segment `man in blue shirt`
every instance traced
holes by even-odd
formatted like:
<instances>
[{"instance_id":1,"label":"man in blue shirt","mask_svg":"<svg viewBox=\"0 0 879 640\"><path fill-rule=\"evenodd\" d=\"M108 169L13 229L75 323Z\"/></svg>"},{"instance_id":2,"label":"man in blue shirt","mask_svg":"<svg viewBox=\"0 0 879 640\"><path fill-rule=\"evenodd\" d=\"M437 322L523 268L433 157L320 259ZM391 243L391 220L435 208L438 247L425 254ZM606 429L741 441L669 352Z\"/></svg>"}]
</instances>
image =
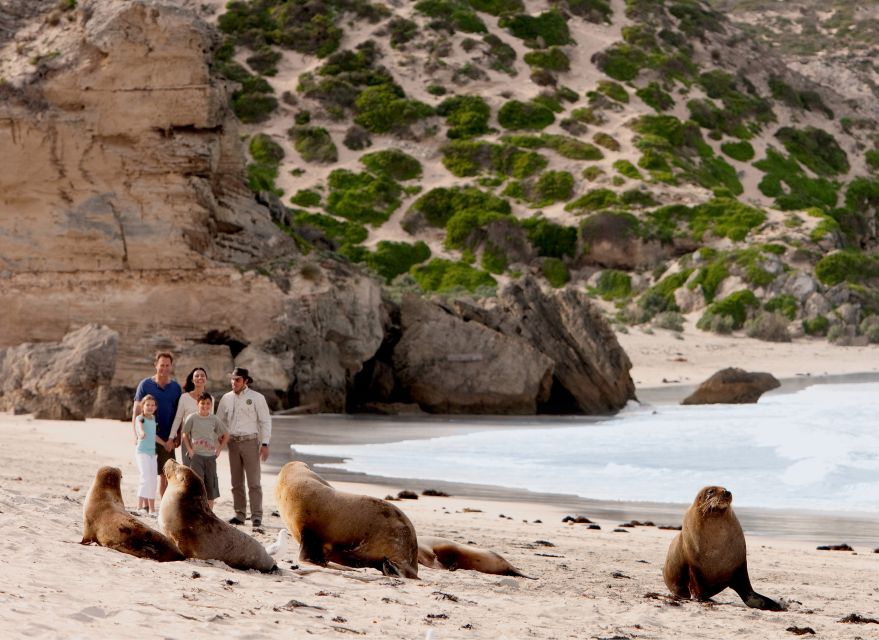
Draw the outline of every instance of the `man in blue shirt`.
<instances>
[{"instance_id":1,"label":"man in blue shirt","mask_svg":"<svg viewBox=\"0 0 879 640\"><path fill-rule=\"evenodd\" d=\"M156 424L156 435L167 441L165 446L156 443L157 464L159 484L158 489L158 498L161 498L167 486L167 480L163 473L164 464L169 459L176 459L176 445L173 439L169 439L171 428L176 412L179 399L182 393L180 386L171 376L173 357L169 352L158 352L154 362L156 374L152 377L143 379L139 384L136 391L132 417L132 424L134 428L134 420L140 412L142 398L148 394L153 396L156 400L157 405L155 414Z\"/></svg>"}]
</instances>

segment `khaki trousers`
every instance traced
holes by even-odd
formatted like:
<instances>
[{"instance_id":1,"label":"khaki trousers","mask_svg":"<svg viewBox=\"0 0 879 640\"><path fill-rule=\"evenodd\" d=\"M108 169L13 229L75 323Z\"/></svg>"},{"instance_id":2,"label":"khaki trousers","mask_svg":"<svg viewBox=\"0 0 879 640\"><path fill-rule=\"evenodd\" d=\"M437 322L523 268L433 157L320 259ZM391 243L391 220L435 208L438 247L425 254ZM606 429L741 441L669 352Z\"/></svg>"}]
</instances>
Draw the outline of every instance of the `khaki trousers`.
<instances>
[{"instance_id":1,"label":"khaki trousers","mask_svg":"<svg viewBox=\"0 0 879 640\"><path fill-rule=\"evenodd\" d=\"M233 500L235 515L243 521L246 517L247 500L244 485L246 476L252 519L262 519L262 502L260 444L258 437L249 440L239 441L232 440L228 442Z\"/></svg>"}]
</instances>

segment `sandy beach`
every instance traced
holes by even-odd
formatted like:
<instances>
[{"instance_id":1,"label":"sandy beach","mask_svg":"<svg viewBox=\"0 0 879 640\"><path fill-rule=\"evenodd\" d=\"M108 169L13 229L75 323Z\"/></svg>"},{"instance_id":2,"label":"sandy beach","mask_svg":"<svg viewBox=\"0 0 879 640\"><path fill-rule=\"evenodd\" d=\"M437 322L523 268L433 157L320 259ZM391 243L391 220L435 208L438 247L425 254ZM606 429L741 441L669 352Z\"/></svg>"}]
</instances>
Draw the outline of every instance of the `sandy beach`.
<instances>
[{"instance_id":1,"label":"sandy beach","mask_svg":"<svg viewBox=\"0 0 879 640\"><path fill-rule=\"evenodd\" d=\"M83 423L42 421L5 414L0 415L0 438L3 475L0 504L4 558L0 584L0 619L5 637L130 637L160 627L162 637L179 638L221 634L232 637L337 637L341 635L401 638L776 638L791 636L788 627L810 628L824 638L877 637L879 625L839 622L852 613L871 618L879 609L878 555L865 545L852 552L816 551L814 543L759 536L749 537L749 568L756 590L787 603L788 611L775 613L747 609L732 590L723 591L712 604L671 601L660 575L666 550L675 532L645 526L616 531L621 520L597 517L600 531L561 522L570 510L562 503L471 497L426 497L397 503L422 534L438 535L496 550L535 580L421 568L418 581L387 578L372 570L339 571L298 564L295 541L275 557L282 573L269 575L234 570L221 563L191 560L163 565L94 546L81 546L82 505L97 468L108 463L123 470L123 495L128 506L134 504L137 478L128 423L94 420ZM222 493L215 510L222 518L232 515L227 458L222 457L218 468ZM336 488L382 497L408 487L335 482ZM265 544L275 541L281 520L271 515L258 539ZM267 514L274 509L272 472L263 476Z\"/></svg>"}]
</instances>

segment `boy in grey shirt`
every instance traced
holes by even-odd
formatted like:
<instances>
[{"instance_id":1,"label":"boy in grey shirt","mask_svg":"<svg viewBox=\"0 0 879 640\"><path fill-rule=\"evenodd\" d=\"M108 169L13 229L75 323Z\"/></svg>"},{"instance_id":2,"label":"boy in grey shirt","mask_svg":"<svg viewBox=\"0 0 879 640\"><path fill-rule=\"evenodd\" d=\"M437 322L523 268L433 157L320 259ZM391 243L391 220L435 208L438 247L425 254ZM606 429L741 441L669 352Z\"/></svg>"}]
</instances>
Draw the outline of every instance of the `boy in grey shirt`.
<instances>
[{"instance_id":1,"label":"boy in grey shirt","mask_svg":"<svg viewBox=\"0 0 879 640\"><path fill-rule=\"evenodd\" d=\"M198 397L198 413L190 415L184 423L182 430L182 441L191 459L190 467L204 482L209 506L212 510L214 500L220 496L217 472L216 460L229 438L228 429L221 419L211 413L212 399L210 393L204 392Z\"/></svg>"}]
</instances>

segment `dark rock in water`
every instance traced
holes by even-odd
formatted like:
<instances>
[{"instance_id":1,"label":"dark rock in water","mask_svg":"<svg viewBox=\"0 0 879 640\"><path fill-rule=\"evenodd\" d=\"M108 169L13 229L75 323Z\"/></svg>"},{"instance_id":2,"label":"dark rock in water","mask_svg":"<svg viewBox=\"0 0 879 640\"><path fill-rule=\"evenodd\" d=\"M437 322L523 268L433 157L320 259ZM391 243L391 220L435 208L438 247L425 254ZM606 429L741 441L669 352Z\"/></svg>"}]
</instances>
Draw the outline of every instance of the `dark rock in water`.
<instances>
[{"instance_id":1,"label":"dark rock in water","mask_svg":"<svg viewBox=\"0 0 879 640\"><path fill-rule=\"evenodd\" d=\"M749 372L736 368L727 368L717 372L705 381L689 396L680 403L684 405L725 403L729 404L735 404L756 403L764 392L780 387L780 383L775 377L768 373L759 373Z\"/></svg>"},{"instance_id":2,"label":"dark rock in water","mask_svg":"<svg viewBox=\"0 0 879 640\"><path fill-rule=\"evenodd\" d=\"M599 530L601 529L600 525L596 524L593 523L588 526L587 529L592 530Z\"/></svg>"},{"instance_id":3,"label":"dark rock in water","mask_svg":"<svg viewBox=\"0 0 879 640\"><path fill-rule=\"evenodd\" d=\"M617 528L613 530L614 532L625 533L630 533L625 529Z\"/></svg>"},{"instance_id":4,"label":"dark rock in water","mask_svg":"<svg viewBox=\"0 0 879 640\"><path fill-rule=\"evenodd\" d=\"M682 526L680 525L672 526L674 525L659 525L658 524L657 529L664 530L674 530L678 531L682 530Z\"/></svg>"},{"instance_id":5,"label":"dark rock in water","mask_svg":"<svg viewBox=\"0 0 879 640\"><path fill-rule=\"evenodd\" d=\"M406 490L402 490L398 492L397 497L399 499L407 499L418 500L418 495L414 491Z\"/></svg>"},{"instance_id":6,"label":"dark rock in water","mask_svg":"<svg viewBox=\"0 0 879 640\"><path fill-rule=\"evenodd\" d=\"M67 420L82 420L96 415L93 410L99 389L108 387L114 375L119 334L103 325L89 324L67 334L60 343L28 343L0 350L0 410L14 409L32 412L39 418Z\"/></svg>"},{"instance_id":7,"label":"dark rock in water","mask_svg":"<svg viewBox=\"0 0 879 640\"><path fill-rule=\"evenodd\" d=\"M841 544L835 545L824 545L816 547L817 550L846 551L853 551L852 547L845 543Z\"/></svg>"},{"instance_id":8,"label":"dark rock in water","mask_svg":"<svg viewBox=\"0 0 879 640\"><path fill-rule=\"evenodd\" d=\"M434 489L426 489L422 491L422 495L426 496L441 497L450 497L450 495L446 492Z\"/></svg>"}]
</instances>

